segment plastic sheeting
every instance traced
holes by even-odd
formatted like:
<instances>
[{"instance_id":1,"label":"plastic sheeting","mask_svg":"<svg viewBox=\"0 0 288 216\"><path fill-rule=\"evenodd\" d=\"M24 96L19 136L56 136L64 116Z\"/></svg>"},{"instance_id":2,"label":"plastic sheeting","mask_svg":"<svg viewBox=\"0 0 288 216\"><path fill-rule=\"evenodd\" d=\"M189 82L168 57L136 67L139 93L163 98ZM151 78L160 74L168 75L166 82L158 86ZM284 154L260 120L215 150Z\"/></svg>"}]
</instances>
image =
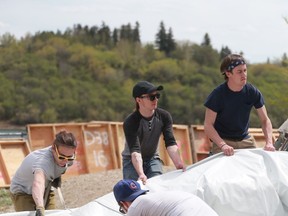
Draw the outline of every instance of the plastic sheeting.
<instances>
[{"instance_id":1,"label":"plastic sheeting","mask_svg":"<svg viewBox=\"0 0 288 216\"><path fill-rule=\"evenodd\" d=\"M179 170L174 171L149 179L146 185L142 187L149 189L152 192L159 192L167 190L182 190L196 195L206 202L210 206L221 216L288 216L288 152L281 151L273 152L268 152L261 149L253 149L251 150L237 150L233 156L225 156L221 153L210 157L188 167L186 173ZM81 207L68 210L64 210L46 211L46 215L53 216L90 216L96 213L100 216L111 216L122 215L117 211L119 209L112 192ZM35 215L31 212L21 212L17 213L0 214L3 216L29 216Z\"/></svg>"}]
</instances>

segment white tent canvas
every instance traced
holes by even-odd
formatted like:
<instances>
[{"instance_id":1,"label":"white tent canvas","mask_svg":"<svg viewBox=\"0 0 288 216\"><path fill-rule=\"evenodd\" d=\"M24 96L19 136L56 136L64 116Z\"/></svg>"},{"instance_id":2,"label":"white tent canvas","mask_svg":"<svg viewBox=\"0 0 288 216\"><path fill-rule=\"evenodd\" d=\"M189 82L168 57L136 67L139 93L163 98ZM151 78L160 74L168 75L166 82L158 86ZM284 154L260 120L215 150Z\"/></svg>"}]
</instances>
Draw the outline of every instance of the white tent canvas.
<instances>
[{"instance_id":1,"label":"white tent canvas","mask_svg":"<svg viewBox=\"0 0 288 216\"><path fill-rule=\"evenodd\" d=\"M233 156L225 156L221 153L210 157L188 167L186 173L179 170L172 171L162 175L149 179L146 185L141 187L149 189L149 193L158 192L169 190L177 190L189 192L201 198L221 216L284 216L288 216L288 152L284 151L269 152L261 149L254 149L250 150L237 150ZM81 207L68 210L63 210L45 211L46 215L57 216L89 216L97 214L97 216L111 216L122 215L118 211L119 207L114 198L113 193L109 193ZM18 212L16 213L0 214L3 216L34 216L35 212Z\"/></svg>"}]
</instances>

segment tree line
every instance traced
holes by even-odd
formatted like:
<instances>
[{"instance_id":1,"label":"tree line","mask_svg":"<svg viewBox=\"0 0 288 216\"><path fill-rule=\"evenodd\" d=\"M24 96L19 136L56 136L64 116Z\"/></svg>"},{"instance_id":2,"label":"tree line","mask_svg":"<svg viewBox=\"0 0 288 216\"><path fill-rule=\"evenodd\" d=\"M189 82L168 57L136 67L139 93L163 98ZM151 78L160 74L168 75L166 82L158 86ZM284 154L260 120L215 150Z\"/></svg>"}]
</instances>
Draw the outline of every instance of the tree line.
<instances>
[{"instance_id":1,"label":"tree line","mask_svg":"<svg viewBox=\"0 0 288 216\"><path fill-rule=\"evenodd\" d=\"M164 22L160 23L158 32L156 32L154 42L142 44L140 33L140 26L137 21L134 27L129 24L111 30L104 22L100 27L96 26L89 27L77 24L63 32L59 31L55 32L46 31L29 34L17 40L13 35L6 33L0 36L0 120L20 125L31 123L52 123L73 121L77 122L97 120L114 121L122 121L133 110L135 105L131 93L134 84L141 80L147 80L156 84L161 84L165 87L158 104L171 112L175 124L203 124L205 109L203 105L209 93L224 80L219 70L220 59L233 52L229 47L225 46L219 51L213 47L208 32L203 36L203 40L200 44L189 42L176 41L171 28L166 29ZM284 53L282 58L273 62L268 59L264 64L248 64L248 80L261 90L265 98L266 106L274 127L278 127L287 119L286 108L288 104L288 100L284 93L288 91L288 64L287 55ZM251 127L261 127L255 111L251 113Z\"/></svg>"}]
</instances>

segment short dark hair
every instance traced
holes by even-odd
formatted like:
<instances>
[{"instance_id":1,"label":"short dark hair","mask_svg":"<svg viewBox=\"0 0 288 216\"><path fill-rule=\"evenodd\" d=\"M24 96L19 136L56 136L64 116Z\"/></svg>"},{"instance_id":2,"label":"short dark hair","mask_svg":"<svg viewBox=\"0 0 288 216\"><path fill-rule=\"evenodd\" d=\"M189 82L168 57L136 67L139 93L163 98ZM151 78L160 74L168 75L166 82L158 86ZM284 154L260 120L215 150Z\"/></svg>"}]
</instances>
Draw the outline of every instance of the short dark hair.
<instances>
[{"instance_id":1,"label":"short dark hair","mask_svg":"<svg viewBox=\"0 0 288 216\"><path fill-rule=\"evenodd\" d=\"M57 147L61 145L64 146L74 148L78 147L77 146L77 141L75 137L71 132L67 132L66 130L61 130L60 132L56 134L55 139L53 143L53 144L57 146Z\"/></svg>"}]
</instances>

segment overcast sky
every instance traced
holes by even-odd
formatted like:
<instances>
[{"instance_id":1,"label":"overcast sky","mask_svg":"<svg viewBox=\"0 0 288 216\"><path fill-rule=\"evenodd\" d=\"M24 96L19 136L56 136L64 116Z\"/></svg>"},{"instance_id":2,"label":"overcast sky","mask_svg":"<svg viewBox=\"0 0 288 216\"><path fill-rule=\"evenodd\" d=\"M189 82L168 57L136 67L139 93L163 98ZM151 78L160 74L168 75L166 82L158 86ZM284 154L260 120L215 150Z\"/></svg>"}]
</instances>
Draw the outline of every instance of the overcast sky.
<instances>
[{"instance_id":1,"label":"overcast sky","mask_svg":"<svg viewBox=\"0 0 288 216\"><path fill-rule=\"evenodd\" d=\"M227 0L108 0L0 0L0 35L8 32L19 38L29 32L33 34L39 31L55 31L59 30L62 32L76 24L101 27L102 21L112 29L121 27L121 25L130 23L134 27L137 20L140 24L140 34L142 42L154 42L156 33L158 32L160 22L163 21L167 30L171 27L175 38L178 41L188 40L200 44L203 40L205 33L209 34L213 47L219 51L222 46L228 46L233 52L238 53L243 50L245 56L251 63L266 62L267 58L271 60L280 59L284 53L288 54L288 26L283 17L288 17L288 0L243 0L239 1Z\"/></svg>"}]
</instances>

